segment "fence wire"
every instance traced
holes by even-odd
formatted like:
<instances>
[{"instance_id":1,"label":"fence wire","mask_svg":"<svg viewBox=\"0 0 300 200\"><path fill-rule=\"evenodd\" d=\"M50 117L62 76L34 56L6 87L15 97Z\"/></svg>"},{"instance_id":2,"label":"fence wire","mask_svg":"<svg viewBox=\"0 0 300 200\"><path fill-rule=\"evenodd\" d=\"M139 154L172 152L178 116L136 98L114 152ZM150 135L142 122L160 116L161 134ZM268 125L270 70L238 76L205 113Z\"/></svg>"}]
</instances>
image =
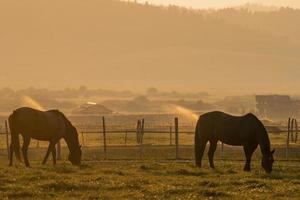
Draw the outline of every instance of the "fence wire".
<instances>
[{"instance_id":1,"label":"fence wire","mask_svg":"<svg viewBox=\"0 0 300 200\"><path fill-rule=\"evenodd\" d=\"M83 160L100 160L107 159L134 160L138 159L157 160L194 159L194 126L179 123L178 130L178 145L176 146L176 128L174 122L162 125L157 125L145 124L142 142L138 141L138 132L136 124L130 124L117 126L106 124L105 128L106 138L104 137L102 124L96 126L92 126L80 124L77 128L79 136L79 140L82 146L83 156ZM293 139L290 132L287 127L278 127L268 126L271 147L276 149L275 159L280 160L300 160L300 142L294 140L297 134L296 130L293 130ZM215 155L215 159L234 160L244 160L244 155L243 148L228 145L219 143ZM37 141L32 139L29 149L29 156L31 160L42 160L48 146L48 142ZM4 124L0 128L0 160L7 159L8 155L7 143L6 139L7 135ZM66 159L68 154L67 144L61 139L61 155L62 159ZM260 159L261 155L259 147L254 154L252 159ZM208 159L205 152L203 159ZM104 149L106 139L106 154ZM8 139L10 142L10 135L8 132ZM176 148L178 149L178 154L176 157ZM22 136L19 141L22 143ZM205 151L207 152L208 146Z\"/></svg>"}]
</instances>

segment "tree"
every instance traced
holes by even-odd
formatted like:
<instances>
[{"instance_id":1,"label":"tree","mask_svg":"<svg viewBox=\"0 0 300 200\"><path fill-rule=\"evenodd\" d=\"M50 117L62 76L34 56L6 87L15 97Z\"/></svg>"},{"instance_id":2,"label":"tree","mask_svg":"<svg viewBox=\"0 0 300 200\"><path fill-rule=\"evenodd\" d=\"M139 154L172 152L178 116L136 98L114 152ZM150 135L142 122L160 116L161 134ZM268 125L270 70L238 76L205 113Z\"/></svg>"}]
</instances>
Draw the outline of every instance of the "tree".
<instances>
[{"instance_id":1,"label":"tree","mask_svg":"<svg viewBox=\"0 0 300 200\"><path fill-rule=\"evenodd\" d=\"M154 96L158 94L158 90L156 88L152 87L151 87L149 88L148 88L146 92L147 96Z\"/></svg>"}]
</instances>

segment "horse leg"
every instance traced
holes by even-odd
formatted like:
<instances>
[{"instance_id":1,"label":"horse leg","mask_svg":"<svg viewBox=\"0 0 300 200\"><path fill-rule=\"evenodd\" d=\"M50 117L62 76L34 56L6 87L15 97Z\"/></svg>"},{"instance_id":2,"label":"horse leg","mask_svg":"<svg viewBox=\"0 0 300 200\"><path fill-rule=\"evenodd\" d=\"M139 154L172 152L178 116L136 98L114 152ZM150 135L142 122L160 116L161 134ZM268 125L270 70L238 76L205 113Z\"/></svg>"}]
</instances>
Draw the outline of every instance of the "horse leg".
<instances>
[{"instance_id":1,"label":"horse leg","mask_svg":"<svg viewBox=\"0 0 300 200\"><path fill-rule=\"evenodd\" d=\"M213 158L215 151L217 147L217 140L210 140L210 145L208 153L208 155L210 166L211 168L215 168Z\"/></svg>"},{"instance_id":2,"label":"horse leg","mask_svg":"<svg viewBox=\"0 0 300 200\"><path fill-rule=\"evenodd\" d=\"M246 158L245 166L244 167L244 171L250 171L251 169L250 164L251 166L251 158L253 153L256 149L258 145L259 144L246 144L248 145L244 145L244 150Z\"/></svg>"},{"instance_id":3,"label":"horse leg","mask_svg":"<svg viewBox=\"0 0 300 200\"><path fill-rule=\"evenodd\" d=\"M53 148L52 153L53 165L56 165L56 148Z\"/></svg>"},{"instance_id":4,"label":"horse leg","mask_svg":"<svg viewBox=\"0 0 300 200\"><path fill-rule=\"evenodd\" d=\"M50 153L52 152L55 147L55 143L56 144L54 141L50 141L47 152L44 159L42 163L43 165L46 164L48 158Z\"/></svg>"},{"instance_id":5,"label":"horse leg","mask_svg":"<svg viewBox=\"0 0 300 200\"><path fill-rule=\"evenodd\" d=\"M30 165L28 159L28 149L30 142L30 137L23 137L23 143L22 150L24 161L26 167L30 167Z\"/></svg>"}]
</instances>

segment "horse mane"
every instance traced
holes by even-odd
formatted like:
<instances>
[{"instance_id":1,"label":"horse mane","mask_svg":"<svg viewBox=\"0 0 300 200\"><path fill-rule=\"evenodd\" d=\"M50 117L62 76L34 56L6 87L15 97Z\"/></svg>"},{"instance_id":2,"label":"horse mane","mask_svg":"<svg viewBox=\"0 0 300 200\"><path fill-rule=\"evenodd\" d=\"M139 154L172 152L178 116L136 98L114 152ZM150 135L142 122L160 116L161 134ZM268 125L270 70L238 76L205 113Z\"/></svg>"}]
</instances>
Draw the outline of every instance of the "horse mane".
<instances>
[{"instance_id":1,"label":"horse mane","mask_svg":"<svg viewBox=\"0 0 300 200\"><path fill-rule=\"evenodd\" d=\"M73 140L73 138L76 142L77 143L79 144L78 137L78 133L76 129L72 124L68 118L60 111L56 109L54 110L49 110L49 112L52 112L62 117L66 123L67 127L66 126L67 130L66 132L69 137L69 138ZM74 131L69 131L73 129L74 129L76 130Z\"/></svg>"},{"instance_id":2,"label":"horse mane","mask_svg":"<svg viewBox=\"0 0 300 200\"><path fill-rule=\"evenodd\" d=\"M263 150L266 154L267 153L270 151L270 140L266 129L264 125L261 120L258 119L254 114L250 113L246 114L247 117L250 117L256 121L258 126L257 129L262 130L260 135L262 140L261 142L265 143L264 144L264 146L260 146L262 151Z\"/></svg>"},{"instance_id":3,"label":"horse mane","mask_svg":"<svg viewBox=\"0 0 300 200\"><path fill-rule=\"evenodd\" d=\"M261 120L258 119L257 116L252 113L249 113L244 116L249 117L250 117L254 119L256 122L257 120L257 122L259 126L259 128L263 129L265 132L266 134L267 132L267 131Z\"/></svg>"},{"instance_id":4,"label":"horse mane","mask_svg":"<svg viewBox=\"0 0 300 200\"><path fill-rule=\"evenodd\" d=\"M72 123L70 121L65 115L65 114L60 111L56 109L52 110L50 110L47 112L51 112L55 113L63 118L63 119L68 123L66 124L70 126L73 127Z\"/></svg>"}]
</instances>

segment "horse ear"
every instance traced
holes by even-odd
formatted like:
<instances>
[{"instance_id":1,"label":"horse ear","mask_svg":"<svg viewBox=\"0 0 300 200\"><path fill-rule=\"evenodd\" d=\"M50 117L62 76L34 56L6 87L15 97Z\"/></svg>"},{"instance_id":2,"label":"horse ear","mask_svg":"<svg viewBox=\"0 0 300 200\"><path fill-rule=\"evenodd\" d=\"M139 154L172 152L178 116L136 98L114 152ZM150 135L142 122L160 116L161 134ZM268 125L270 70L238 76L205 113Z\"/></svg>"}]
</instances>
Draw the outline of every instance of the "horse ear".
<instances>
[{"instance_id":1,"label":"horse ear","mask_svg":"<svg viewBox=\"0 0 300 200\"><path fill-rule=\"evenodd\" d=\"M81 150L82 145L79 145L79 146Z\"/></svg>"},{"instance_id":2,"label":"horse ear","mask_svg":"<svg viewBox=\"0 0 300 200\"><path fill-rule=\"evenodd\" d=\"M274 154L275 150L274 148L271 152L271 154Z\"/></svg>"}]
</instances>

